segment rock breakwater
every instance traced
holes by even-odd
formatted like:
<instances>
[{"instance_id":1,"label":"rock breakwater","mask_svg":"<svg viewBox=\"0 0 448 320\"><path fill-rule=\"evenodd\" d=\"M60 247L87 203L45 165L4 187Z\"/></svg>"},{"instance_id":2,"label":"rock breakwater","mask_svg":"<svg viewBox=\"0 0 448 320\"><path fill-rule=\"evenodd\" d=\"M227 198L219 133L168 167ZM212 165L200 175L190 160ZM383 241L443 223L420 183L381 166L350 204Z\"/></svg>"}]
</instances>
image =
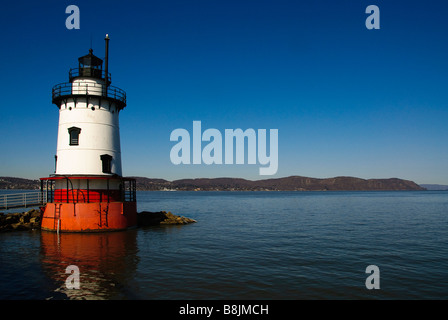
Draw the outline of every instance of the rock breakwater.
<instances>
[{"instance_id":1,"label":"rock breakwater","mask_svg":"<svg viewBox=\"0 0 448 320\"><path fill-rule=\"evenodd\" d=\"M18 213L10 213L8 214L0 213L0 232L13 231L40 230L41 226L41 210L33 209L26 212ZM137 214L138 223L138 227L161 225L183 225L196 222L196 220L173 214L170 212L163 211L157 212L149 212L145 211Z\"/></svg>"},{"instance_id":2,"label":"rock breakwater","mask_svg":"<svg viewBox=\"0 0 448 320\"><path fill-rule=\"evenodd\" d=\"M12 213L8 214L0 213L0 232L9 231L15 231L36 230L40 230L41 214L40 210L33 209L26 212L18 213Z\"/></svg>"},{"instance_id":3,"label":"rock breakwater","mask_svg":"<svg viewBox=\"0 0 448 320\"><path fill-rule=\"evenodd\" d=\"M182 216L175 215L170 212L163 211L157 212L149 212L146 211L138 213L138 226L143 226L166 225L182 225L196 222L196 220Z\"/></svg>"}]
</instances>

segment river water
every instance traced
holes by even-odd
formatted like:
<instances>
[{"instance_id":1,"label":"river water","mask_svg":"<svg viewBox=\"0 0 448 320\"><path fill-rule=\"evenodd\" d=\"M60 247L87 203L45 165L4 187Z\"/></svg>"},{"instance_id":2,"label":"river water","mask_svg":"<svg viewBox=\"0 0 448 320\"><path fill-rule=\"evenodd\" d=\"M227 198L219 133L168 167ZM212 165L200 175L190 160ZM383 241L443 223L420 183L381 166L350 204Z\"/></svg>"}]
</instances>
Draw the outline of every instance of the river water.
<instances>
[{"instance_id":1,"label":"river water","mask_svg":"<svg viewBox=\"0 0 448 320\"><path fill-rule=\"evenodd\" d=\"M41 231L0 233L0 299L230 299L448 299L448 192L438 191L350 192L161 192L139 191L137 195L138 211L168 211L197 220L197 223L180 226L155 226L119 232L90 234L57 234ZM366 279L371 275L365 271L370 264L378 267L377 289L366 289ZM66 270L70 265L79 269L80 289L71 289L66 282L71 276Z\"/></svg>"}]
</instances>

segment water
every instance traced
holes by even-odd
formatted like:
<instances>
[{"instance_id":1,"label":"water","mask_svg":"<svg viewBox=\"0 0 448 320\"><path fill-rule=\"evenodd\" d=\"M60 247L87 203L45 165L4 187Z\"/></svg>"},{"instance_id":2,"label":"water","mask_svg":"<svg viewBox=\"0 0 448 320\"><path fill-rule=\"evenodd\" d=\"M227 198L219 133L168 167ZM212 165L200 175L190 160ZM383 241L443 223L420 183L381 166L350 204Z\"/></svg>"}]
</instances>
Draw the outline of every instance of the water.
<instances>
[{"instance_id":1,"label":"water","mask_svg":"<svg viewBox=\"0 0 448 320\"><path fill-rule=\"evenodd\" d=\"M45 231L0 233L0 299L261 299L448 299L448 192L420 192L137 192L138 210L157 211L164 210L195 219L198 223L180 226L156 226L127 231L102 234L56 234ZM366 290L366 267L370 265L377 265L380 271L380 289ZM69 275L64 272L69 265L76 265L80 271L80 290L68 289L65 282Z\"/></svg>"}]
</instances>

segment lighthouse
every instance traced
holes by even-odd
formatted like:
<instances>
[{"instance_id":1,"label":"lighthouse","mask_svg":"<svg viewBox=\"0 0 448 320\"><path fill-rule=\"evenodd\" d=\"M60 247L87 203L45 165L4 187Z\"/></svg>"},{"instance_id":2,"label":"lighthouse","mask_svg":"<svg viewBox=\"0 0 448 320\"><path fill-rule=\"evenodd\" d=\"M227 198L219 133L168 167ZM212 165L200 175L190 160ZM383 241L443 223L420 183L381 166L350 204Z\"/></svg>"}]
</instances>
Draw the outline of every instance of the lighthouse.
<instances>
[{"instance_id":1,"label":"lighthouse","mask_svg":"<svg viewBox=\"0 0 448 320\"><path fill-rule=\"evenodd\" d=\"M52 88L52 102L59 108L59 119L57 143L57 151L55 157L55 173L47 177L41 179L41 191L47 203L43 210L41 229L60 232L90 232L124 230L136 226L137 221L136 202L136 179L122 177L122 170L119 125L119 114L126 106L126 93L121 89L111 85L112 79L108 70L109 38L106 34L105 41L105 55L103 71L103 60L93 54L93 50L78 59L78 68L69 69L69 82L57 84Z\"/></svg>"}]
</instances>

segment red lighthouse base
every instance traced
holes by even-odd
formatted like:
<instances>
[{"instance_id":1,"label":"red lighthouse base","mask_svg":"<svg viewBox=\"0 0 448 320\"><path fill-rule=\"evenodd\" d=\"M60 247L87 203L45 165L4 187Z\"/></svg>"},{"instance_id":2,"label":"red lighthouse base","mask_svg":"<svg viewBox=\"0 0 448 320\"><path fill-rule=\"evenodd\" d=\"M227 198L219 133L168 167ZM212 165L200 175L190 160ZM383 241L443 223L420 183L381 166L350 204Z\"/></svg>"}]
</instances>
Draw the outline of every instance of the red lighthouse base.
<instances>
[{"instance_id":1,"label":"red lighthouse base","mask_svg":"<svg viewBox=\"0 0 448 320\"><path fill-rule=\"evenodd\" d=\"M95 232L123 230L137 226L136 184L135 179L118 177L90 176L86 177L74 176L57 176L49 178L41 178L42 199L47 199L47 204L43 209L41 229L49 231L64 232ZM103 188L91 188L95 186ZM116 186L118 189L110 188Z\"/></svg>"},{"instance_id":2,"label":"red lighthouse base","mask_svg":"<svg viewBox=\"0 0 448 320\"><path fill-rule=\"evenodd\" d=\"M53 203L47 203L42 218L41 229L50 231L73 232L88 232L111 231L123 230L137 226L137 217L136 202L110 202L82 203L65 203L55 202Z\"/></svg>"}]
</instances>

